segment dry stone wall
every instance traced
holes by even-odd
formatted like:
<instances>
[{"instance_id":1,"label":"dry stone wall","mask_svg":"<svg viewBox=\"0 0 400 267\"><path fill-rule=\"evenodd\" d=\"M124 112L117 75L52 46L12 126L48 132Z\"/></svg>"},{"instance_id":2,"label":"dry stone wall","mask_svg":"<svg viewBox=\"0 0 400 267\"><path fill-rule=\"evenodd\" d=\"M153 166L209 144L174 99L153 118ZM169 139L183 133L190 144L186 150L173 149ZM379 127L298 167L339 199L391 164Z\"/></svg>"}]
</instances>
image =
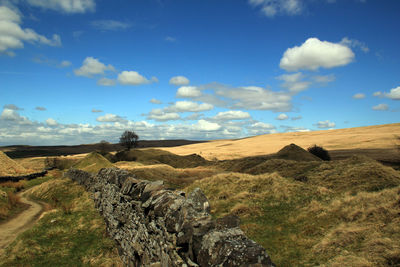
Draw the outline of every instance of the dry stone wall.
<instances>
[{"instance_id":1,"label":"dry stone wall","mask_svg":"<svg viewBox=\"0 0 400 267\"><path fill-rule=\"evenodd\" d=\"M98 174L94 175L78 170L72 169L68 171L67 176L85 186L87 190L93 192L95 206L103 216L107 226L107 232L117 243L121 257L127 266L158 266L162 267L173 266L254 266L274 266L264 249L259 245L246 237L239 227L239 218L230 216L217 220L212 220L209 213L210 207L208 200L200 189L196 189L187 196L182 192L165 188L162 181L152 182L138 179L124 170L113 168L101 169Z\"/></svg>"}]
</instances>

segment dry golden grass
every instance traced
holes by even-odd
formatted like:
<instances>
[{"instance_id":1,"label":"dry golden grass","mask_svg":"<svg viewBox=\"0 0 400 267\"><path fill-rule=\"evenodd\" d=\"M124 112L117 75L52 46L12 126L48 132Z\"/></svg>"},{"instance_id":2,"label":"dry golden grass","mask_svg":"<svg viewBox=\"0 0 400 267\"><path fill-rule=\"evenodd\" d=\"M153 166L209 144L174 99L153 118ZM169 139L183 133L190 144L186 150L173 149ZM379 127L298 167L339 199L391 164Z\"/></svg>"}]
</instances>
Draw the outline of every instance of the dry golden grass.
<instances>
[{"instance_id":1,"label":"dry golden grass","mask_svg":"<svg viewBox=\"0 0 400 267\"><path fill-rule=\"evenodd\" d=\"M351 149L392 149L398 142L396 136L400 131L400 123L392 124L363 127L333 130L328 130L298 133L294 132L263 135L237 140L218 140L205 143L195 144L183 146L166 148L160 148L160 149L171 152L178 155L187 155L196 153L209 160L217 159L221 160L276 153L283 147L291 143L295 143L304 149L316 144L328 150Z\"/></svg>"},{"instance_id":2,"label":"dry golden grass","mask_svg":"<svg viewBox=\"0 0 400 267\"><path fill-rule=\"evenodd\" d=\"M1 151L0 152L0 176L16 176L26 174L28 174L30 171L26 169L22 166L13 160L11 159L5 154Z\"/></svg>"},{"instance_id":3,"label":"dry golden grass","mask_svg":"<svg viewBox=\"0 0 400 267\"><path fill-rule=\"evenodd\" d=\"M108 168L113 167L113 164L97 152L93 152L88 154L87 155L72 166L74 168L80 169L89 172L93 173L97 173L101 168Z\"/></svg>"}]
</instances>

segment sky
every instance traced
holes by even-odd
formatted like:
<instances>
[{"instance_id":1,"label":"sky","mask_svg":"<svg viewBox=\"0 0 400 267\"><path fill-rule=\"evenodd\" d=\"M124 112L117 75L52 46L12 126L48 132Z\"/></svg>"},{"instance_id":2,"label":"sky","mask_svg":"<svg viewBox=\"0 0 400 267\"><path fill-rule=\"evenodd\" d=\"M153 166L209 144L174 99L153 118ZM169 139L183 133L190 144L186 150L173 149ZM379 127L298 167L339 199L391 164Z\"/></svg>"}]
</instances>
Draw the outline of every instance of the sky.
<instances>
[{"instance_id":1,"label":"sky","mask_svg":"<svg viewBox=\"0 0 400 267\"><path fill-rule=\"evenodd\" d=\"M176 139L206 140L217 139L231 139L272 133L336 129L394 123L399 122L400 108L400 0L137 0L0 0L0 145L69 145L97 143L103 140L116 143L125 129L135 131L141 140Z\"/></svg>"}]
</instances>

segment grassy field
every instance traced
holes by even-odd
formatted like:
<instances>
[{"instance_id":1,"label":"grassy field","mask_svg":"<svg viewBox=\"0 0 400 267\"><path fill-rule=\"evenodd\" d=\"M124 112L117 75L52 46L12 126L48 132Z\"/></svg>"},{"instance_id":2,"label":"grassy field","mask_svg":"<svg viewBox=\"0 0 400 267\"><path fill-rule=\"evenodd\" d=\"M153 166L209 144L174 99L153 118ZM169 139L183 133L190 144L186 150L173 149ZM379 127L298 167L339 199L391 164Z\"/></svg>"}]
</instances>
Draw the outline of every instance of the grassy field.
<instances>
[{"instance_id":1,"label":"grassy field","mask_svg":"<svg viewBox=\"0 0 400 267\"><path fill-rule=\"evenodd\" d=\"M41 201L46 203L47 209L36 224L17 238L6 250L5 254L0 257L0 266L122 266L113 241L106 237L105 226L103 220L95 209L93 202L90 198L88 193L80 186L68 179L56 178L52 178L45 182L31 188L28 192L32 199Z\"/></svg>"},{"instance_id":2,"label":"grassy field","mask_svg":"<svg viewBox=\"0 0 400 267\"><path fill-rule=\"evenodd\" d=\"M201 150L192 150L190 155L179 155L156 149L144 149L121 153L123 161L109 162L114 155L104 157L95 153L78 156L58 158L60 166L71 166L94 173L103 167L116 167L125 169L141 179L154 180L163 180L168 186L189 192L197 187L202 189L210 201L212 217L217 218L232 214L240 217L242 230L251 238L262 245L271 256L273 262L280 266L400 266L400 172L367 156L346 154L338 160L326 161L319 160L300 147L291 145L274 154L262 155L255 153L246 157L221 160L207 160L201 157ZM5 256L0 259L2 266L106 266L121 265L112 241L105 236L104 223L93 207L93 203L88 193L68 179L61 179L61 170L51 178L41 178L24 183L32 198L48 203L48 210L34 227L19 237L8 249ZM25 159L17 162L22 166L32 169L34 164L39 163L37 159ZM386 134L383 141L376 141L373 136L368 137L374 142L380 144L390 135ZM191 149L197 146L209 146L209 143L190 145ZM218 145L214 150L215 155L220 152ZM249 138L249 150L253 141ZM369 129L375 132L380 127ZM341 135L350 134L344 130ZM357 138L362 134L356 131ZM185 151L189 148L179 147ZM227 145L234 147L234 143Z\"/></svg>"}]
</instances>

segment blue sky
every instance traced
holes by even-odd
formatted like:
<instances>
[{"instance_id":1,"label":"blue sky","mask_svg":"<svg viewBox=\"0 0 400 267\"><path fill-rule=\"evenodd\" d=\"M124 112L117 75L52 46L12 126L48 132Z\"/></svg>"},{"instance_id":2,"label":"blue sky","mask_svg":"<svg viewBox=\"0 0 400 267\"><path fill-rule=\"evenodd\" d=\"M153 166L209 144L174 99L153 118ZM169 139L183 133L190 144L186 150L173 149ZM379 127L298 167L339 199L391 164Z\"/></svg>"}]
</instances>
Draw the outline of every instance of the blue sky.
<instances>
[{"instance_id":1,"label":"blue sky","mask_svg":"<svg viewBox=\"0 0 400 267\"><path fill-rule=\"evenodd\" d=\"M133 1L113 0L0 0L0 145L22 144L43 145L96 143L102 140L117 142L123 130L134 130L141 139L208 139L235 138L279 132L346 128L399 122L400 102L400 42L399 25L400 1L396 0L217 0L147 0Z\"/></svg>"}]
</instances>

